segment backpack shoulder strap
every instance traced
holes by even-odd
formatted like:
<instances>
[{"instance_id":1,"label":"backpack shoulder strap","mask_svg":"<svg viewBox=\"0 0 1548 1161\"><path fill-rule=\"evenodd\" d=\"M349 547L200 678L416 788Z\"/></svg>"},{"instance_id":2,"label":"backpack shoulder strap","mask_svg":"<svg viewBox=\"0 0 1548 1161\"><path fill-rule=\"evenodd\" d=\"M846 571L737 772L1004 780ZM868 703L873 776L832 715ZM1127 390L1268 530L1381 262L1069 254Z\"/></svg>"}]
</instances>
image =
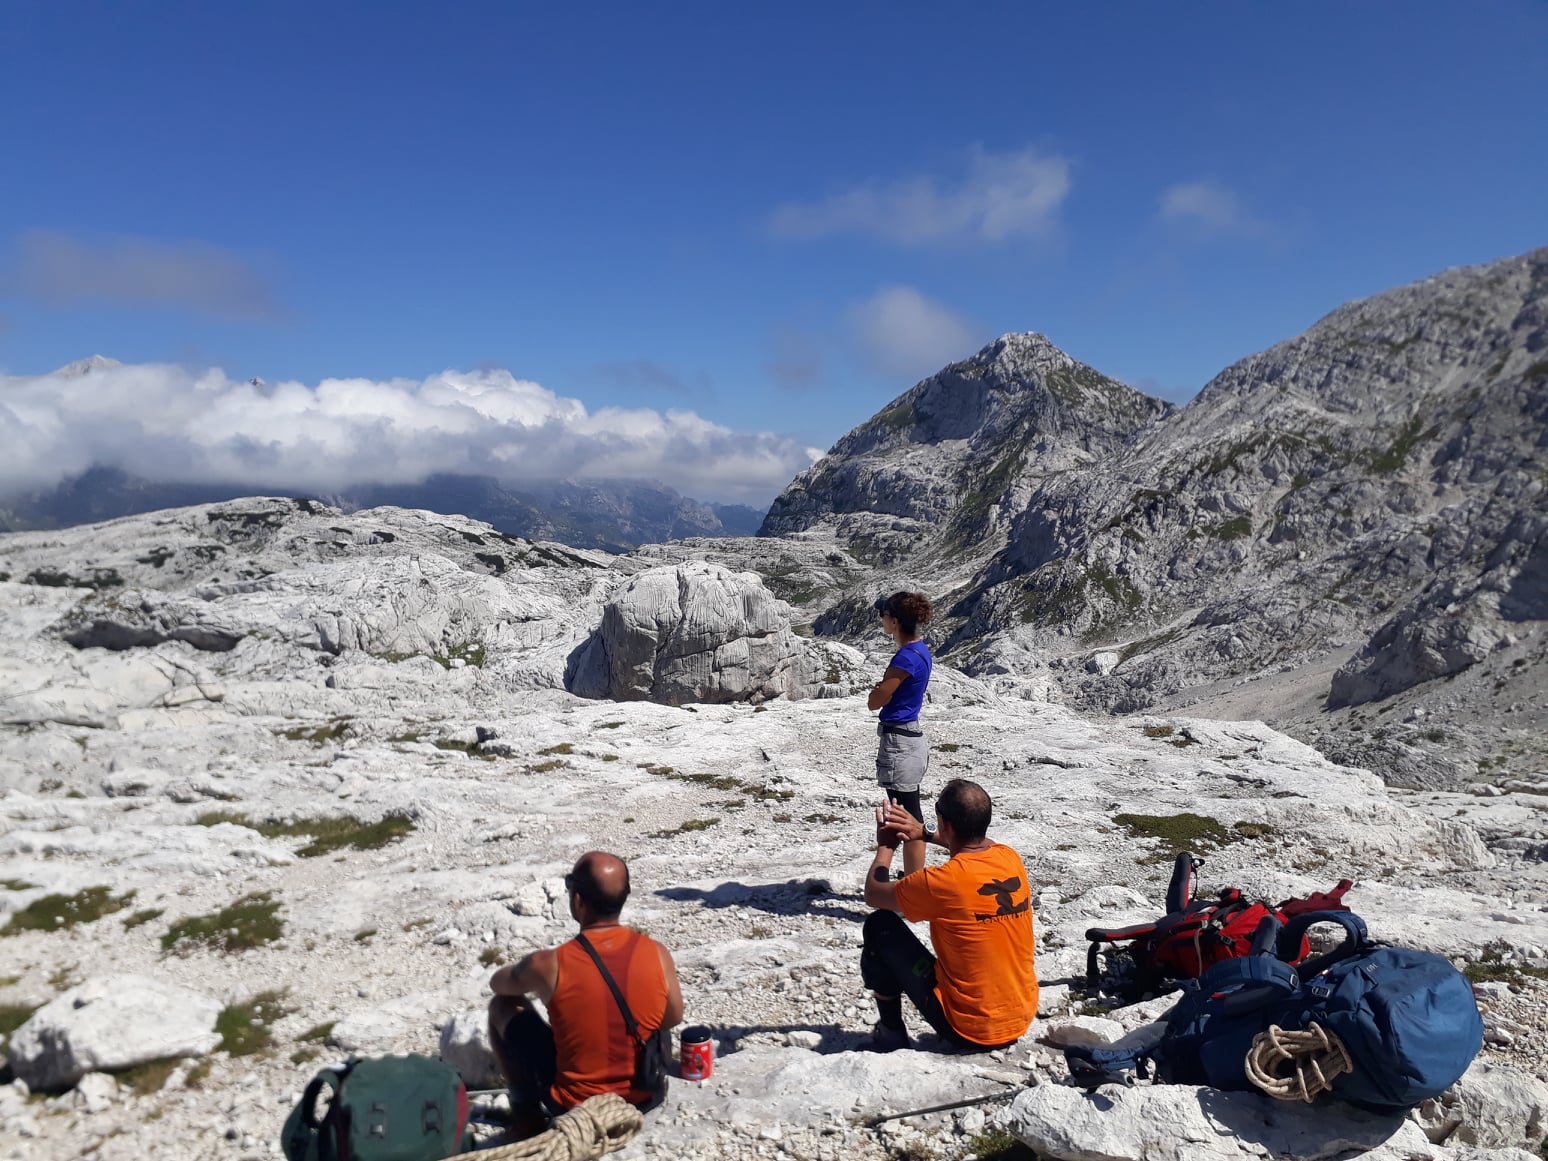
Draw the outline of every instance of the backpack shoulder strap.
<instances>
[{"instance_id":1,"label":"backpack shoulder strap","mask_svg":"<svg viewBox=\"0 0 1548 1161\"><path fill-rule=\"evenodd\" d=\"M1294 916L1278 935L1278 957L1287 961L1296 957L1302 940L1309 928L1318 923L1332 923L1344 928L1345 938L1339 947L1300 966L1302 976L1308 979L1335 963L1358 954L1369 947L1371 943L1365 923L1352 912L1346 910L1305 912Z\"/></svg>"},{"instance_id":2,"label":"backpack shoulder strap","mask_svg":"<svg viewBox=\"0 0 1548 1161\"><path fill-rule=\"evenodd\" d=\"M330 1135L321 1132L322 1124L316 1116L316 1104L325 1087L330 1091L330 1114L337 1101L343 1080L355 1061L351 1061L342 1069L326 1068L319 1071L307 1085L295 1110L284 1127L282 1150L288 1161L321 1161L334 1155L334 1143Z\"/></svg>"},{"instance_id":3,"label":"backpack shoulder strap","mask_svg":"<svg viewBox=\"0 0 1548 1161\"><path fill-rule=\"evenodd\" d=\"M614 978L593 946L583 933L578 933L575 940L591 958L610 989L622 1013L628 1033L634 1040L639 1040L639 1026Z\"/></svg>"},{"instance_id":4,"label":"backpack shoulder strap","mask_svg":"<svg viewBox=\"0 0 1548 1161\"><path fill-rule=\"evenodd\" d=\"M1210 967L1198 980L1198 992L1205 997L1232 992L1223 1002L1223 1013L1230 1014L1254 1010L1271 1002L1294 994L1300 986L1300 980L1294 968L1270 954L1256 954L1222 960Z\"/></svg>"}]
</instances>

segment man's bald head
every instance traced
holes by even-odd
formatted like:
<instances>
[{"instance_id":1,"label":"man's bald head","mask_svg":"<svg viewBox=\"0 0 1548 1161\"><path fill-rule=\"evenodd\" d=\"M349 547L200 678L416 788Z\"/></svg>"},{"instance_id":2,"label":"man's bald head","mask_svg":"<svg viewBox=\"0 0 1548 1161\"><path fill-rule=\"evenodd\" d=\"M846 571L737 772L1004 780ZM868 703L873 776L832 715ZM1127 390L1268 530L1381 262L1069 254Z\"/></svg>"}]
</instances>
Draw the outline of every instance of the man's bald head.
<instances>
[{"instance_id":1,"label":"man's bald head","mask_svg":"<svg viewBox=\"0 0 1548 1161\"><path fill-rule=\"evenodd\" d=\"M992 818L992 805L986 791L977 783L961 778L954 778L946 784L937 800L936 811L938 818L949 823L958 840L964 843L970 843L985 837Z\"/></svg>"},{"instance_id":2,"label":"man's bald head","mask_svg":"<svg viewBox=\"0 0 1548 1161\"><path fill-rule=\"evenodd\" d=\"M585 904L591 917L595 919L615 919L620 913L629 893L630 888L628 868L622 859L608 852L592 851L581 856L565 879L567 888L576 893Z\"/></svg>"}]
</instances>

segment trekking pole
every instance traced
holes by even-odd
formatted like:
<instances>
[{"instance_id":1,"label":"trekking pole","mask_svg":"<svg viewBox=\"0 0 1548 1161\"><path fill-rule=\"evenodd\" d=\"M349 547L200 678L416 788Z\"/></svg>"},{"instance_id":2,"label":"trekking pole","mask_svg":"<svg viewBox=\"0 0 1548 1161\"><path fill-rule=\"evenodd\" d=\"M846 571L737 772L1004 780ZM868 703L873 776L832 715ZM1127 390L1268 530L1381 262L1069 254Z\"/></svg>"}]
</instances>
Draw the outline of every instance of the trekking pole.
<instances>
[{"instance_id":1,"label":"trekking pole","mask_svg":"<svg viewBox=\"0 0 1548 1161\"><path fill-rule=\"evenodd\" d=\"M909 1111L866 1118L862 1123L864 1127L874 1127L893 1120L997 1102L1011 1098L1027 1086L1011 1086L999 1092Z\"/></svg>"}]
</instances>

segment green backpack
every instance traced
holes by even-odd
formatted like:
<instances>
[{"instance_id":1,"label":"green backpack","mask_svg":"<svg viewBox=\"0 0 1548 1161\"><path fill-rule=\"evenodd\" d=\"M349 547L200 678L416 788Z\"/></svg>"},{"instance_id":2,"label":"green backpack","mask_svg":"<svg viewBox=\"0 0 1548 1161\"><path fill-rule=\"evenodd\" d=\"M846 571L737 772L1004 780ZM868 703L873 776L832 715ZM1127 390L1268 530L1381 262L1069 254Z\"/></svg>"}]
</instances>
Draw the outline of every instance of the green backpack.
<instances>
[{"instance_id":1,"label":"green backpack","mask_svg":"<svg viewBox=\"0 0 1548 1161\"><path fill-rule=\"evenodd\" d=\"M281 1142L287 1161L439 1161L469 1149L473 1143L466 1133L469 1110L467 1093L458 1071L446 1062L415 1055L350 1060L341 1068L322 1069L312 1080L284 1125ZM325 1087L331 1092L326 1111L319 1120L316 1106Z\"/></svg>"}]
</instances>

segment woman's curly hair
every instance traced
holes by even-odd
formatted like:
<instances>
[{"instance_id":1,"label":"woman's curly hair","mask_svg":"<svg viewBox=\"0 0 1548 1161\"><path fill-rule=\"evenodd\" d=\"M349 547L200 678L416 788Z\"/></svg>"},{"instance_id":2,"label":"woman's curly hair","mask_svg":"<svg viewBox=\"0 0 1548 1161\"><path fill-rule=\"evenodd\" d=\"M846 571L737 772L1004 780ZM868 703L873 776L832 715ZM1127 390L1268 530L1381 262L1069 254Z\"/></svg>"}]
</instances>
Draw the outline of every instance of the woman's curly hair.
<instances>
[{"instance_id":1,"label":"woman's curly hair","mask_svg":"<svg viewBox=\"0 0 1548 1161\"><path fill-rule=\"evenodd\" d=\"M885 611L889 612L898 622L900 627L907 636L914 636L931 621L933 614L931 603L922 593L898 591L885 599Z\"/></svg>"}]
</instances>

